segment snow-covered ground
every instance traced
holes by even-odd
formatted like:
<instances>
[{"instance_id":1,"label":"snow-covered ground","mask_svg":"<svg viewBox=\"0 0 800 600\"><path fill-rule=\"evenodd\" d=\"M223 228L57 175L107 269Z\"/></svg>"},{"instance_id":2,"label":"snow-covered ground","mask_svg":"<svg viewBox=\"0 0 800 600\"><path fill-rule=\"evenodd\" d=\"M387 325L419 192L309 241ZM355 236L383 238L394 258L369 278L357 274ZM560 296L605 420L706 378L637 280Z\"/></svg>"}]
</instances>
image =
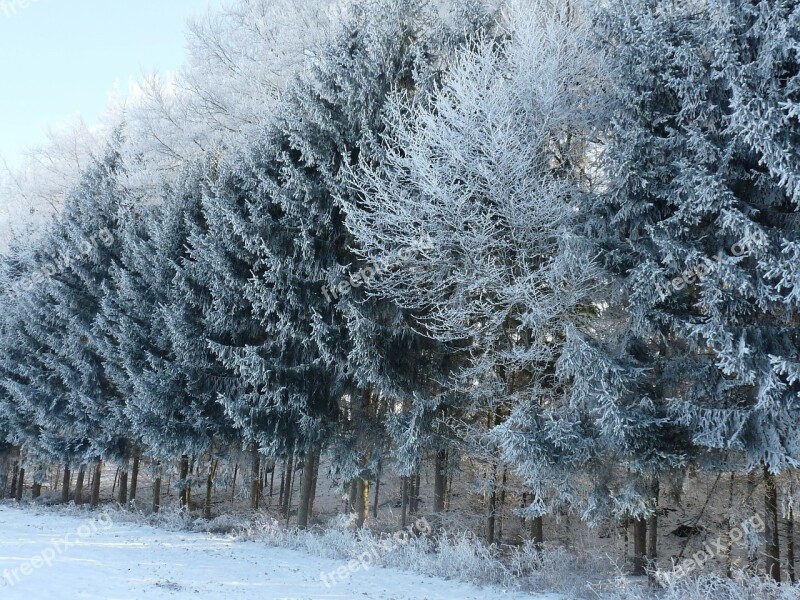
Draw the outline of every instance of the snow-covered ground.
<instances>
[{"instance_id":1,"label":"snow-covered ground","mask_svg":"<svg viewBox=\"0 0 800 600\"><path fill-rule=\"evenodd\" d=\"M348 562L323 559L299 552L271 547L261 543L237 541L228 536L164 531L141 525L115 522L101 513L72 516L0 506L0 598L7 600L42 598L50 600L102 599L106 600L209 599L231 600L242 599L274 600L283 599L378 599L463 600L505 598L512 600L561 600L558 596L531 595L437 579L395 570L369 567L368 560L348 566Z\"/></svg>"}]
</instances>

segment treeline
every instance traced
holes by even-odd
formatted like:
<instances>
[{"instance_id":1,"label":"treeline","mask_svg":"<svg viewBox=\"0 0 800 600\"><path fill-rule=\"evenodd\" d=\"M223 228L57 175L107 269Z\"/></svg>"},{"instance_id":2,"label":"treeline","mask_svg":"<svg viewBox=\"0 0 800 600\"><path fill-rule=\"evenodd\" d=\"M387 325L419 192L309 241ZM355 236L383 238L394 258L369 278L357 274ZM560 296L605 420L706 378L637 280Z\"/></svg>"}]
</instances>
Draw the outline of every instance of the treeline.
<instances>
[{"instance_id":1,"label":"treeline","mask_svg":"<svg viewBox=\"0 0 800 600\"><path fill-rule=\"evenodd\" d=\"M527 506L520 510L541 542L541 516L567 509L592 522L629 519L633 524L637 573L655 556L659 484L688 472L749 473L765 482L763 554L767 575L780 579L779 517L796 511L795 473L800 450L800 4L787 0L632 0L587 8L579 3L395 0L348 3L288 2L286 22L317 27L295 54L241 37L275 22L265 3L243 3L195 32L195 58L172 96L154 84L144 101L126 113L66 195L58 215L34 242L17 239L3 261L4 293L0 318L0 436L21 452L21 464L37 483L48 464L100 474L104 460L136 469L142 456L156 465L179 462L183 481L192 462L207 465L209 499L219 458L243 450L253 455L253 504L257 507L261 461L303 461L297 526L308 526L321 455L351 498L361 527L368 519L371 488L388 469L403 477L404 515L424 460L435 461L434 511L443 511L448 477L466 456L491 466L487 540L494 541L496 493L508 471L524 483Z\"/></svg>"}]
</instances>

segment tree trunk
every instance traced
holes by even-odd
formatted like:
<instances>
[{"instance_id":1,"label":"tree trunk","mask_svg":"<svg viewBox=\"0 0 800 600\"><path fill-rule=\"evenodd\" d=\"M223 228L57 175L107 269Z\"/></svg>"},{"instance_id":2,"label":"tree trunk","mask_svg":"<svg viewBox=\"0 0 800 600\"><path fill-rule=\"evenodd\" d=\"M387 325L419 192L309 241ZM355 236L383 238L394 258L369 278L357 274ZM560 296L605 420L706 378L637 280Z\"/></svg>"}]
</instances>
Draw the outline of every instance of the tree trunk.
<instances>
[{"instance_id":1,"label":"tree trunk","mask_svg":"<svg viewBox=\"0 0 800 600\"><path fill-rule=\"evenodd\" d=\"M153 497L152 512L156 513L159 512L161 503L162 474L162 467L160 463L156 463L156 475L153 486Z\"/></svg>"},{"instance_id":2,"label":"tree trunk","mask_svg":"<svg viewBox=\"0 0 800 600\"><path fill-rule=\"evenodd\" d=\"M733 520L729 515L728 519L726 557L726 576L731 579L733 575L733 538L732 534ZM729 478L729 489L728 514L733 515L734 483L734 472L731 472Z\"/></svg>"},{"instance_id":3,"label":"tree trunk","mask_svg":"<svg viewBox=\"0 0 800 600\"><path fill-rule=\"evenodd\" d=\"M447 475L446 471L447 467L447 450L441 450L436 453L435 462L434 486L433 511L437 513L444 511Z\"/></svg>"},{"instance_id":4,"label":"tree trunk","mask_svg":"<svg viewBox=\"0 0 800 600\"><path fill-rule=\"evenodd\" d=\"M778 525L779 521L778 504L778 493L774 475L768 471L765 465L764 470L765 492L765 564L767 576L779 583L781 579L780 566L780 554Z\"/></svg>"},{"instance_id":5,"label":"tree trunk","mask_svg":"<svg viewBox=\"0 0 800 600\"><path fill-rule=\"evenodd\" d=\"M311 510L314 478L318 463L316 457L317 453L313 451L306 453L301 485L300 499L298 509L298 526L301 530L307 528Z\"/></svg>"},{"instance_id":6,"label":"tree trunk","mask_svg":"<svg viewBox=\"0 0 800 600\"><path fill-rule=\"evenodd\" d=\"M296 477L294 477L294 470L292 473L293 475L288 488L287 503L285 512L287 525L289 524L291 515L291 507L293 498L293 494Z\"/></svg>"},{"instance_id":7,"label":"tree trunk","mask_svg":"<svg viewBox=\"0 0 800 600\"><path fill-rule=\"evenodd\" d=\"M212 459L210 462L207 480L205 504L204 509L204 518L207 520L211 520L212 516L213 487L218 461L213 459Z\"/></svg>"},{"instance_id":8,"label":"tree trunk","mask_svg":"<svg viewBox=\"0 0 800 600\"><path fill-rule=\"evenodd\" d=\"M787 539L787 571L790 580L793 584L797 582L795 559L794 521L793 510L790 506L786 521Z\"/></svg>"},{"instance_id":9,"label":"tree trunk","mask_svg":"<svg viewBox=\"0 0 800 600\"><path fill-rule=\"evenodd\" d=\"M252 451L253 455L252 461L251 482L251 491L250 495L251 503L251 509L255 511L259 509L260 491L260 455L257 447L254 447Z\"/></svg>"},{"instance_id":10,"label":"tree trunk","mask_svg":"<svg viewBox=\"0 0 800 600\"><path fill-rule=\"evenodd\" d=\"M93 507L98 507L100 500L100 493L101 479L103 464L102 460L98 460L96 465L95 470L93 481L91 497L90 504Z\"/></svg>"},{"instance_id":11,"label":"tree trunk","mask_svg":"<svg viewBox=\"0 0 800 600\"><path fill-rule=\"evenodd\" d=\"M319 472L321 457L321 453L322 452L318 451L315 456L315 461L311 495L309 507L309 515L313 517L316 499L317 481L318 483Z\"/></svg>"},{"instance_id":12,"label":"tree trunk","mask_svg":"<svg viewBox=\"0 0 800 600\"><path fill-rule=\"evenodd\" d=\"M79 506L83 505L83 493L85 477L86 469L86 465L80 465L79 470L76 482L75 493L75 505Z\"/></svg>"},{"instance_id":13,"label":"tree trunk","mask_svg":"<svg viewBox=\"0 0 800 600\"><path fill-rule=\"evenodd\" d=\"M357 487L356 510L357 520L356 524L359 529L364 528L367 523L369 512L369 489L370 485L368 480L360 479L357 482Z\"/></svg>"},{"instance_id":14,"label":"tree trunk","mask_svg":"<svg viewBox=\"0 0 800 600\"><path fill-rule=\"evenodd\" d=\"M653 504L653 513L648 519L648 528L649 536L647 544L647 556L651 569L655 566L655 562L657 558L658 534L658 510L659 504L660 482L658 477L653 477L651 484L651 500Z\"/></svg>"},{"instance_id":15,"label":"tree trunk","mask_svg":"<svg viewBox=\"0 0 800 600\"><path fill-rule=\"evenodd\" d=\"M530 520L531 539L534 544L534 548L540 551L543 547L544 538L543 533L543 516L538 516Z\"/></svg>"},{"instance_id":16,"label":"tree trunk","mask_svg":"<svg viewBox=\"0 0 800 600\"><path fill-rule=\"evenodd\" d=\"M503 537L504 515L504 510L506 498L507 470L507 468L504 468L499 498L499 523L497 537L498 543L502 543Z\"/></svg>"},{"instance_id":17,"label":"tree trunk","mask_svg":"<svg viewBox=\"0 0 800 600\"><path fill-rule=\"evenodd\" d=\"M269 497L268 506L271 506L272 499L274 491L274 477L277 466L277 463L274 463L271 473L270 472Z\"/></svg>"},{"instance_id":18,"label":"tree trunk","mask_svg":"<svg viewBox=\"0 0 800 600\"><path fill-rule=\"evenodd\" d=\"M24 485L25 469L20 467L18 478L16 492L16 498L17 502L21 502L23 495Z\"/></svg>"},{"instance_id":19,"label":"tree trunk","mask_svg":"<svg viewBox=\"0 0 800 600\"><path fill-rule=\"evenodd\" d=\"M401 527L405 528L407 524L408 498L409 476L402 476L401 493Z\"/></svg>"},{"instance_id":20,"label":"tree trunk","mask_svg":"<svg viewBox=\"0 0 800 600\"><path fill-rule=\"evenodd\" d=\"M61 497L62 503L69 503L70 488L71 478L71 473L69 465L65 465L63 474L62 487L62 493Z\"/></svg>"},{"instance_id":21,"label":"tree trunk","mask_svg":"<svg viewBox=\"0 0 800 600\"><path fill-rule=\"evenodd\" d=\"M490 487L487 510L487 528L486 532L487 542L490 546L494 543L495 539L496 508L497 500L497 487L495 482L497 473L497 465L493 465L492 479L490 483Z\"/></svg>"},{"instance_id":22,"label":"tree trunk","mask_svg":"<svg viewBox=\"0 0 800 600\"><path fill-rule=\"evenodd\" d=\"M293 447L289 447L286 463L286 479L284 485L285 486L284 493L284 500L282 508L285 515L288 517L290 512L291 498L291 493L293 482L294 456L294 451Z\"/></svg>"},{"instance_id":23,"label":"tree trunk","mask_svg":"<svg viewBox=\"0 0 800 600\"><path fill-rule=\"evenodd\" d=\"M189 459L188 455L182 455L179 468L180 488L179 502L182 509L189 509L190 503L190 487L188 483L189 473Z\"/></svg>"},{"instance_id":24,"label":"tree trunk","mask_svg":"<svg viewBox=\"0 0 800 600\"><path fill-rule=\"evenodd\" d=\"M116 488L119 481L121 470L119 467L117 467L114 478L112 486L111 496L112 500L115 496Z\"/></svg>"},{"instance_id":25,"label":"tree trunk","mask_svg":"<svg viewBox=\"0 0 800 600\"><path fill-rule=\"evenodd\" d=\"M381 480L382 470L382 461L378 461L375 487L373 503L373 518L377 519L378 515L379 503L379 496Z\"/></svg>"},{"instance_id":26,"label":"tree trunk","mask_svg":"<svg viewBox=\"0 0 800 600\"><path fill-rule=\"evenodd\" d=\"M119 486L118 503L122 506L126 506L128 499L128 483L129 475L127 469L127 463L124 468L126 469L121 471L120 476Z\"/></svg>"},{"instance_id":27,"label":"tree trunk","mask_svg":"<svg viewBox=\"0 0 800 600\"><path fill-rule=\"evenodd\" d=\"M238 461L235 465L232 484L231 502L232 504L235 502L236 484L237 477L238 473Z\"/></svg>"},{"instance_id":28,"label":"tree trunk","mask_svg":"<svg viewBox=\"0 0 800 600\"><path fill-rule=\"evenodd\" d=\"M645 518L638 517L633 519L634 556L633 557L633 575L645 575L647 564L646 556L647 534L647 522Z\"/></svg>"},{"instance_id":29,"label":"tree trunk","mask_svg":"<svg viewBox=\"0 0 800 600\"><path fill-rule=\"evenodd\" d=\"M9 495L11 499L16 498L16 494L18 478L19 474L20 466L18 462L15 462L13 469L12 478L10 489Z\"/></svg>"},{"instance_id":30,"label":"tree trunk","mask_svg":"<svg viewBox=\"0 0 800 600\"><path fill-rule=\"evenodd\" d=\"M412 474L409 478L407 487L408 501L408 508L409 516L413 515L416 509L415 506L416 493L415 492L416 478L416 474Z\"/></svg>"},{"instance_id":31,"label":"tree trunk","mask_svg":"<svg viewBox=\"0 0 800 600\"><path fill-rule=\"evenodd\" d=\"M140 466L140 456L137 451L133 459L133 463L131 475L131 480L129 494L129 501L132 505L135 502L137 489L139 472Z\"/></svg>"},{"instance_id":32,"label":"tree trunk","mask_svg":"<svg viewBox=\"0 0 800 600\"><path fill-rule=\"evenodd\" d=\"M757 480L758 478L757 473L754 469L748 472L747 485L747 499L754 498L755 491L758 486ZM747 573L752 576L756 575L758 560L758 553L748 551ZM748 502L746 508L754 513L758 510L756 506Z\"/></svg>"},{"instance_id":33,"label":"tree trunk","mask_svg":"<svg viewBox=\"0 0 800 600\"><path fill-rule=\"evenodd\" d=\"M350 482L349 486L348 507L348 513L354 513L356 510L357 496L358 492L357 481L355 479Z\"/></svg>"},{"instance_id":34,"label":"tree trunk","mask_svg":"<svg viewBox=\"0 0 800 600\"><path fill-rule=\"evenodd\" d=\"M36 499L40 497L41 495L41 483L35 481L32 485L32 499Z\"/></svg>"},{"instance_id":35,"label":"tree trunk","mask_svg":"<svg viewBox=\"0 0 800 600\"><path fill-rule=\"evenodd\" d=\"M272 473L269 474L269 504L272 505L272 496L275 492L275 473L278 469L278 463L275 463L272 468Z\"/></svg>"},{"instance_id":36,"label":"tree trunk","mask_svg":"<svg viewBox=\"0 0 800 600\"><path fill-rule=\"evenodd\" d=\"M278 507L281 508L284 503L284 499L286 478L287 462L287 458L284 458L279 489Z\"/></svg>"}]
</instances>

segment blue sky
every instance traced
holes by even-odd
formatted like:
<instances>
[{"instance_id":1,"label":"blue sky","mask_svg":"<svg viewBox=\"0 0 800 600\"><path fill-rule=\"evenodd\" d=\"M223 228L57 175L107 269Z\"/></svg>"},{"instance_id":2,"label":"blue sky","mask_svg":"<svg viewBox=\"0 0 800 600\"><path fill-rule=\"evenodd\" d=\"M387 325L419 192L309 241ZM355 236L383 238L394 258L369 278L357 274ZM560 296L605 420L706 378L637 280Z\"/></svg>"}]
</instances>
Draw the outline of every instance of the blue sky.
<instances>
[{"instance_id":1,"label":"blue sky","mask_svg":"<svg viewBox=\"0 0 800 600\"><path fill-rule=\"evenodd\" d=\"M185 22L191 16L204 14L209 7L218 5L218 0L0 0L0 153L12 163L17 163L22 150L45 139L43 132L48 125L56 126L80 113L88 124L95 123L106 104L108 94L117 84L125 94L130 78L139 79L143 73L174 71L180 67L185 57Z\"/></svg>"}]
</instances>

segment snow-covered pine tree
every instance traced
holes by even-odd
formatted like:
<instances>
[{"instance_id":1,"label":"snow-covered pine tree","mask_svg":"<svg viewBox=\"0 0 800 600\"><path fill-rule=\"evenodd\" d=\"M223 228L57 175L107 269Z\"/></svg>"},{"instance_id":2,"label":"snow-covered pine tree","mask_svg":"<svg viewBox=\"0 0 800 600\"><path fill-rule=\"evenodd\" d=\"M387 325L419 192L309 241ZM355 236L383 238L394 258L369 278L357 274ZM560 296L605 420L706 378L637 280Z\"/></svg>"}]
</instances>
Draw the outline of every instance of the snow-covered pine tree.
<instances>
[{"instance_id":1,"label":"snow-covered pine tree","mask_svg":"<svg viewBox=\"0 0 800 600\"><path fill-rule=\"evenodd\" d=\"M582 106L597 75L597 58L582 42L566 11L552 13L545 4L519 5L509 9L502 26L503 39L479 39L472 50L456 58L430 102L411 108L403 97L395 97L388 110L392 146L382 164L364 165L354 174L363 199L361 205L348 208L348 224L366 263L397 265L370 282L369 292L390 300L406 312L417 329L463 357L451 381L452 389L465 403L458 415L465 423L461 434L470 451L490 463L512 464L539 493L527 513L534 518L544 512L545 488L566 488L565 469L555 468L559 456L573 452L576 440L558 440L553 409L553 363L564 324L575 318L590 289L592 270L588 260L581 264L559 262L560 248L567 244L581 190L577 173L592 124L583 120Z\"/></svg>"},{"instance_id":2,"label":"snow-covered pine tree","mask_svg":"<svg viewBox=\"0 0 800 600\"><path fill-rule=\"evenodd\" d=\"M381 153L382 111L386 97L393 89L429 88L441 57L441 20L422 1L408 0L392 3L380 1L349 5L339 26L315 50L310 66L284 94L273 124L249 158L258 186L249 192L245 221L236 232L257 257L247 291L266 334L265 343L229 352L243 376L265 375L260 391L274 396L258 398L265 410L286 412L295 425L299 452L317 454L341 416L335 462L344 480L357 480L360 520L364 518L369 481L374 479L383 437L380 418L394 400L380 393L376 385L375 355L368 357L364 347L354 349L348 298L340 299L336 290L358 266L343 219L342 198L350 194L343 169L359 160L376 161ZM393 332L389 347L414 351ZM379 335L377 327L362 320L360 334Z\"/></svg>"},{"instance_id":3,"label":"snow-covered pine tree","mask_svg":"<svg viewBox=\"0 0 800 600\"><path fill-rule=\"evenodd\" d=\"M610 304L626 309L619 321L602 335L574 335L562 368L574 378L575 401L597 407L605 434L625 446L628 466L641 475L680 465L688 451L687 432L703 464L712 468L764 470L768 477L797 465L800 458L800 403L797 269L800 197L798 185L800 128L797 121L800 8L794 2L733 0L712 3L637 0L603 8L598 20L601 43L608 46L614 69L613 105L603 163L609 190L591 209L593 220L588 234L597 239L603 260L617 287ZM632 494L629 511L641 504L642 494ZM767 570L776 577L776 556L772 556Z\"/></svg>"},{"instance_id":4,"label":"snow-covered pine tree","mask_svg":"<svg viewBox=\"0 0 800 600\"><path fill-rule=\"evenodd\" d=\"M45 263L44 251L49 239L46 234L20 251L15 243L3 260L4 291L2 297L3 309L0 324L0 345L2 352L0 375L3 391L0 402L5 439L22 448L25 455L49 456L50 460L70 462L83 460L81 449L86 446L86 438L74 425L73 418L67 411L66 395L63 383L52 370L48 363L54 351L45 341L58 339L57 323L39 318L49 314L40 310L47 297L40 286L42 274L38 269Z\"/></svg>"},{"instance_id":5,"label":"snow-covered pine tree","mask_svg":"<svg viewBox=\"0 0 800 600\"><path fill-rule=\"evenodd\" d=\"M116 184L117 156L112 142L102 159L94 160L65 199L63 211L25 254L24 265L15 265L16 280L7 290L5 301L10 309L4 313L3 344L4 348L3 385L21 413L25 415L26 434L24 441L17 437L29 461L82 465L101 456L117 456L125 445L125 425L115 389L107 379L95 345L94 327L104 280L115 255L113 230L116 206L121 194Z\"/></svg>"},{"instance_id":6,"label":"snow-covered pine tree","mask_svg":"<svg viewBox=\"0 0 800 600\"><path fill-rule=\"evenodd\" d=\"M99 342L102 334L98 329L98 318L112 266L118 264L120 241L116 233L119 207L125 202L125 191L118 184L120 161L118 149L123 140L116 132L109 140L103 154L88 166L75 189L67 196L54 228L54 249L62 263L43 285L49 297L45 308L51 313L42 322L54 321L62 335L59 345L52 345L56 351L52 367L66 388L69 412L76 421L83 423L92 453L85 458L96 460L95 481L99 481L103 458L115 459L127 455L129 427L124 416L123 398L106 372ZM99 483L92 488L92 504L98 503Z\"/></svg>"},{"instance_id":7,"label":"snow-covered pine tree","mask_svg":"<svg viewBox=\"0 0 800 600\"><path fill-rule=\"evenodd\" d=\"M217 399L218 382L224 369L209 354L204 319L208 293L206 285L190 276L192 264L187 265L187 242L194 229L205 227L201 209L206 180L211 174L208 165L199 161L185 167L172 186L164 186L160 205L127 207L119 233L122 239L120 263L112 272L112 284L104 300L102 329L106 333L104 354L125 397L125 409L134 439L143 445L148 455L157 462L181 458L184 467L191 457L202 457L216 445L224 446L231 441L232 427ZM183 488L188 485L184 478L176 483Z\"/></svg>"}]
</instances>

